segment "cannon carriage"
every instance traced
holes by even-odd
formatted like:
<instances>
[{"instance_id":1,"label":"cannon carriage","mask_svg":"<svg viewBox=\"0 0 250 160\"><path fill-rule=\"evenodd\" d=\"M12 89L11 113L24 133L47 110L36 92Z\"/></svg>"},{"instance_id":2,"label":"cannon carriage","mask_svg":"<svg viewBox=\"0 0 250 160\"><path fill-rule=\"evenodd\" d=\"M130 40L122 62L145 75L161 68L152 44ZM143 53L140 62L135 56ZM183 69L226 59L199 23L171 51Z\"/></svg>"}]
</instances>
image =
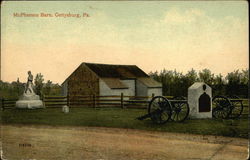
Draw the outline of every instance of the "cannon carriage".
<instances>
[{"instance_id":1,"label":"cannon carriage","mask_svg":"<svg viewBox=\"0 0 250 160\"><path fill-rule=\"evenodd\" d=\"M215 96L212 101L213 105L212 114L214 118L221 119L235 119L240 117L242 113L243 109L243 105L242 101L244 101L237 96Z\"/></svg>"},{"instance_id":2,"label":"cannon carriage","mask_svg":"<svg viewBox=\"0 0 250 160\"><path fill-rule=\"evenodd\" d=\"M137 119L142 120L147 118L151 118L152 121L157 124L163 124L169 121L170 120L177 122L181 122L185 120L188 117L189 113L189 107L187 101L184 97L180 97L173 99L168 99L162 96L155 96L157 97L153 97L149 103L148 110L148 114L145 115L137 118Z\"/></svg>"}]
</instances>

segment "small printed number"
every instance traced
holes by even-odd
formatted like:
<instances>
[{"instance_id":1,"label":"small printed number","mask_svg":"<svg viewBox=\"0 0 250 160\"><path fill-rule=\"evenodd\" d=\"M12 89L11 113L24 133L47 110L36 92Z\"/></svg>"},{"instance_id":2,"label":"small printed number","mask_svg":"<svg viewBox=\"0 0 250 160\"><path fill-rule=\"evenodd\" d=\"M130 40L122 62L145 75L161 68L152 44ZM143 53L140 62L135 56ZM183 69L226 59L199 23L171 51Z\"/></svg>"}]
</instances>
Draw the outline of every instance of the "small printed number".
<instances>
[{"instance_id":1,"label":"small printed number","mask_svg":"<svg viewBox=\"0 0 250 160\"><path fill-rule=\"evenodd\" d=\"M23 144L19 144L19 147L31 147L31 144L25 143L21 143Z\"/></svg>"}]
</instances>

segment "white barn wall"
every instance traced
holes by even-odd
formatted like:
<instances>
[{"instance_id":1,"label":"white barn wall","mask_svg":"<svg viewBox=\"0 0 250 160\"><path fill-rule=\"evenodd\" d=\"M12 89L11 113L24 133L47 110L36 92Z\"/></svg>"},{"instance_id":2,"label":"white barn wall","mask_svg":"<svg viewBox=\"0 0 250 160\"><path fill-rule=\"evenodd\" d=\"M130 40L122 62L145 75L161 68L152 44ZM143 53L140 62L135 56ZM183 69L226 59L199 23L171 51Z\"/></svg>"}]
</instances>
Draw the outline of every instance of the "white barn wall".
<instances>
[{"instance_id":1,"label":"white barn wall","mask_svg":"<svg viewBox=\"0 0 250 160\"><path fill-rule=\"evenodd\" d=\"M153 92L155 96L162 96L162 88L150 88L146 86L142 83L140 81L136 81L137 87L137 96L152 96Z\"/></svg>"},{"instance_id":2,"label":"white barn wall","mask_svg":"<svg viewBox=\"0 0 250 160\"><path fill-rule=\"evenodd\" d=\"M68 88L68 82L66 80L62 85L62 96L67 96Z\"/></svg>"},{"instance_id":3,"label":"white barn wall","mask_svg":"<svg viewBox=\"0 0 250 160\"><path fill-rule=\"evenodd\" d=\"M146 86L139 81L137 79L136 83L137 87L136 86L137 96L147 96L147 86Z\"/></svg>"},{"instance_id":4,"label":"white barn wall","mask_svg":"<svg viewBox=\"0 0 250 160\"><path fill-rule=\"evenodd\" d=\"M124 92L124 95L133 96L135 96L135 80L121 80L122 83L129 87L129 90L126 95Z\"/></svg>"},{"instance_id":5,"label":"white barn wall","mask_svg":"<svg viewBox=\"0 0 250 160\"><path fill-rule=\"evenodd\" d=\"M99 92L101 96L115 95L119 95L120 97L121 93L122 93L127 96L152 96L153 92L155 96L162 95L162 88L149 88L137 80L121 80L125 85L129 87L129 89L110 89L104 81L100 79L99 82ZM68 86L67 80L66 82L62 84L62 94L63 96L67 96ZM135 88L136 90L137 95L135 95ZM135 82L136 84L136 89L135 86Z\"/></svg>"},{"instance_id":6,"label":"white barn wall","mask_svg":"<svg viewBox=\"0 0 250 160\"><path fill-rule=\"evenodd\" d=\"M152 96L153 93L154 95L155 96L162 96L162 88L148 88L147 94L148 96Z\"/></svg>"}]
</instances>

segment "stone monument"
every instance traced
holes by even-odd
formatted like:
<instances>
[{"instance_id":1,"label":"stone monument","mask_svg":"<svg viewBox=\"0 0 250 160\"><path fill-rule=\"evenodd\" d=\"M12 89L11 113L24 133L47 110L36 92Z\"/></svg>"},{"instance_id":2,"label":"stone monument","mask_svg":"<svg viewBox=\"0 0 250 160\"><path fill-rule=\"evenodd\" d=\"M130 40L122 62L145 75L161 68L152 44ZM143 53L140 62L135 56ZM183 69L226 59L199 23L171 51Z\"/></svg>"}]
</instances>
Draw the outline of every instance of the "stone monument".
<instances>
[{"instance_id":1,"label":"stone monument","mask_svg":"<svg viewBox=\"0 0 250 160\"><path fill-rule=\"evenodd\" d=\"M197 82L188 88L188 102L190 109L190 117L193 118L212 118L212 91L211 87L206 84L202 82Z\"/></svg>"},{"instance_id":2,"label":"stone monument","mask_svg":"<svg viewBox=\"0 0 250 160\"><path fill-rule=\"evenodd\" d=\"M69 113L69 107L66 105L65 104L62 108L62 112L67 113Z\"/></svg>"},{"instance_id":3,"label":"stone monument","mask_svg":"<svg viewBox=\"0 0 250 160\"><path fill-rule=\"evenodd\" d=\"M40 99L39 95L36 95L33 89L33 74L32 76L31 71L28 71L28 80L26 84L25 89L23 94L16 103L16 108L25 108L29 109L44 108L43 103Z\"/></svg>"}]
</instances>

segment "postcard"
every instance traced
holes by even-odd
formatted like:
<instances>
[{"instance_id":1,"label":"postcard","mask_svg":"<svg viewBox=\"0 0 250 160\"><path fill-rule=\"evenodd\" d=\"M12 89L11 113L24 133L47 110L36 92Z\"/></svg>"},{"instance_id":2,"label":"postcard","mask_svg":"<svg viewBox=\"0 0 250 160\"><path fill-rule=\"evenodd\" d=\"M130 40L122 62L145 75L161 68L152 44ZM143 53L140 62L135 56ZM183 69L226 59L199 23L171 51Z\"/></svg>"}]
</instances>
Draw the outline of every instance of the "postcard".
<instances>
[{"instance_id":1,"label":"postcard","mask_svg":"<svg viewBox=\"0 0 250 160\"><path fill-rule=\"evenodd\" d=\"M249 74L249 34L248 3L244 1L1 1L1 69L0 73L1 125L1 159L6 160L125 160L216 159L245 159L249 158L248 128L249 124L248 120L249 106L248 98Z\"/></svg>"}]
</instances>

